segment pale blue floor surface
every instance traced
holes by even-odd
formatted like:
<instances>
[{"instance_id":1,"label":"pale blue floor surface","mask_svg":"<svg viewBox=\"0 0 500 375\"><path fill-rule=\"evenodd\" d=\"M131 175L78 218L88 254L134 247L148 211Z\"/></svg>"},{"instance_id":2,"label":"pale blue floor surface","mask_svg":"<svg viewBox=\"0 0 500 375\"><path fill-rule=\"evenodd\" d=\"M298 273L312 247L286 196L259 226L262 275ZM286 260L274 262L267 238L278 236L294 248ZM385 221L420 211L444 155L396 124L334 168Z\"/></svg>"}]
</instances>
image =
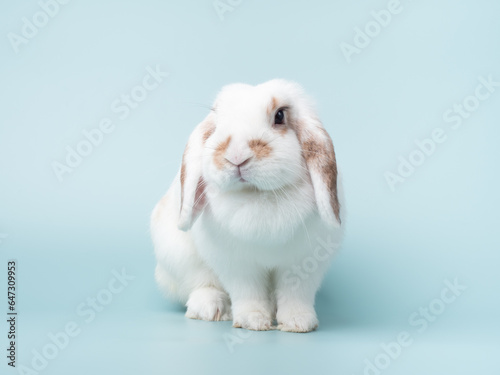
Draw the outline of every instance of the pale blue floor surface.
<instances>
[{"instance_id":1,"label":"pale blue floor surface","mask_svg":"<svg viewBox=\"0 0 500 375\"><path fill-rule=\"evenodd\" d=\"M256 332L232 328L231 322L205 322L184 318L184 308L164 300L156 289L153 278L153 258L147 252L142 260L131 256L121 259L121 266L115 260L96 265L75 256L62 257L59 264L44 264L40 257L33 256L29 259L20 259L20 293L18 324L18 364L30 366L34 350L41 352L51 342L48 335L62 330L68 322L75 322L81 331L38 373L55 375L106 374L257 374L268 373L291 374L364 374L367 359L373 362L383 351L381 343L389 344L403 331L408 331L412 340L381 373L386 374L440 375L445 374L500 374L498 355L500 349L498 325L496 321L469 320L474 324L465 322L459 314L471 300L465 293L453 303L422 333L408 323L407 317L421 305L410 294L405 301L395 302L396 310L392 313L368 306L374 301L365 299L359 285L341 269L347 254L341 253L317 298L317 309L320 321L319 330L306 334L287 333L278 331ZM135 278L119 293L88 324L77 312L77 306L106 288L114 270L123 266ZM24 281L26 274L39 275L45 282L38 284ZM78 270L70 273L67 262L71 259L80 265ZM353 282L346 298L342 288ZM406 302L415 307L397 309ZM46 302L36 307L37 296ZM13 374L17 371L7 370L4 374ZM75 290L69 293L73 285Z\"/></svg>"},{"instance_id":2,"label":"pale blue floor surface","mask_svg":"<svg viewBox=\"0 0 500 375\"><path fill-rule=\"evenodd\" d=\"M397 328L377 329L365 327L334 325L323 315L321 328L316 332L305 334L282 333L278 331L260 332L244 331L232 328L230 322L205 322L186 319L180 311L166 311L116 314L103 314L88 326L82 326L82 330L56 358L50 361L43 373L52 374L196 374L229 374L233 373L246 374L274 373L291 374L363 374L365 357L372 360L382 352L380 342L389 343L399 332ZM444 334L437 328L420 336L415 335L412 345L403 349L399 357L390 364L383 374L476 374L478 368L484 369L481 374L498 374L500 367L498 363L499 344L498 337L489 332L479 331L449 335ZM32 349L40 349L49 342L46 335L48 331L56 332L64 319L59 319L55 313L48 316L27 315L21 318L20 363L28 363L29 353Z\"/></svg>"}]
</instances>

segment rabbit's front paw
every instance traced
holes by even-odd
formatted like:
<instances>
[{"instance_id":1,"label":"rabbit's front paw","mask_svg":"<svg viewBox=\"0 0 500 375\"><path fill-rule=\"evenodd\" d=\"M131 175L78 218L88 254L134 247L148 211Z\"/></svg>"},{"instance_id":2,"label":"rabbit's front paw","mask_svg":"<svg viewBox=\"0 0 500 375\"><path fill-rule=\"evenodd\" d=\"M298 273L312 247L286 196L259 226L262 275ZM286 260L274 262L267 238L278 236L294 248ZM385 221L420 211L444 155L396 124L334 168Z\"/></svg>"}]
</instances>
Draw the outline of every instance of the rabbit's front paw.
<instances>
[{"instance_id":1,"label":"rabbit's front paw","mask_svg":"<svg viewBox=\"0 0 500 375\"><path fill-rule=\"evenodd\" d=\"M315 330L318 326L318 320L316 314L313 312L305 311L303 312L293 312L282 314L278 314L278 327L281 331L294 332L309 332Z\"/></svg>"},{"instance_id":2,"label":"rabbit's front paw","mask_svg":"<svg viewBox=\"0 0 500 375\"><path fill-rule=\"evenodd\" d=\"M190 295L186 304L187 308L185 316L192 319L197 319L209 321L213 321L232 320L230 300L228 296L225 292L213 287L205 287L194 290Z\"/></svg>"},{"instance_id":3,"label":"rabbit's front paw","mask_svg":"<svg viewBox=\"0 0 500 375\"><path fill-rule=\"evenodd\" d=\"M262 331L269 330L273 329L272 324L272 320L268 313L266 314L259 311L246 311L236 314L234 318L233 323L233 327L238 328L242 328L251 330Z\"/></svg>"}]
</instances>

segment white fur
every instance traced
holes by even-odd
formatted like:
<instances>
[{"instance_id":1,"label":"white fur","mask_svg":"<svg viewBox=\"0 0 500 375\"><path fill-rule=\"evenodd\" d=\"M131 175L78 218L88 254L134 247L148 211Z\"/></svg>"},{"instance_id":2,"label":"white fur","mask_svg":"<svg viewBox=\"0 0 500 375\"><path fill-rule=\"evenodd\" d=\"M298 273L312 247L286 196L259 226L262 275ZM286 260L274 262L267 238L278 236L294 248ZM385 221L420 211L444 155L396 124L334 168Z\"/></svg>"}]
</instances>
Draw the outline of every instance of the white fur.
<instances>
[{"instance_id":1,"label":"white fur","mask_svg":"<svg viewBox=\"0 0 500 375\"><path fill-rule=\"evenodd\" d=\"M309 102L298 85L280 80L273 80L257 86L238 84L226 86L219 94L214 105L215 109L193 133L188 144L189 153L185 156L187 174L182 211L180 172L176 176L172 185L153 211L151 229L157 260L156 279L163 292L187 304L186 317L207 320L225 320L233 318L233 326L256 330L272 329L275 318L279 328L284 331L307 332L317 328L318 321L314 308L315 295L327 270L334 251L319 251L320 241L340 244L344 226L335 221L330 207L325 207L325 187L311 179L296 133L290 129L282 135L271 125L266 111L273 97L290 107L285 116L319 123ZM198 173L205 182L204 192L206 204L197 220L191 211L195 210L195 201L187 201L194 193ZM257 160L248 146L250 139L262 139L273 148L271 156ZM220 170L213 162L214 149L230 135L232 139L224 155L229 162ZM215 131L203 145L200 133L207 120L216 124ZM340 219L344 217L344 200L340 177L337 182L340 205ZM250 161L241 168L241 175L247 182L240 182L236 165L250 157ZM321 137L311 128L309 132L315 137Z\"/></svg>"}]
</instances>

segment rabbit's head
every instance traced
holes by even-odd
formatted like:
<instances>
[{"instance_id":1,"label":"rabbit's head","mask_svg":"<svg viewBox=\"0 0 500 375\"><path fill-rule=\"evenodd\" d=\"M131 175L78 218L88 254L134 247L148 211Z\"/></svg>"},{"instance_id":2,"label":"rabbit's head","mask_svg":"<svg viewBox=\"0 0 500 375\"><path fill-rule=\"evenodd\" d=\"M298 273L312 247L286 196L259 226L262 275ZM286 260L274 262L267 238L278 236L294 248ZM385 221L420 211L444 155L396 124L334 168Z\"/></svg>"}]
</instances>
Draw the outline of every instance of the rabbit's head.
<instances>
[{"instance_id":1,"label":"rabbit's head","mask_svg":"<svg viewBox=\"0 0 500 375\"><path fill-rule=\"evenodd\" d=\"M278 190L288 185L295 184L306 177L312 183L318 211L322 219L329 225L336 227L340 225L339 203L337 195L337 169L333 144L300 86L295 83L282 80L273 80L256 86L237 84L225 86L218 95L211 111L192 133L184 152L180 175L181 189L181 208L179 222L179 228L186 231L190 228L207 203L205 195L207 189L215 185L219 191Z\"/></svg>"}]
</instances>

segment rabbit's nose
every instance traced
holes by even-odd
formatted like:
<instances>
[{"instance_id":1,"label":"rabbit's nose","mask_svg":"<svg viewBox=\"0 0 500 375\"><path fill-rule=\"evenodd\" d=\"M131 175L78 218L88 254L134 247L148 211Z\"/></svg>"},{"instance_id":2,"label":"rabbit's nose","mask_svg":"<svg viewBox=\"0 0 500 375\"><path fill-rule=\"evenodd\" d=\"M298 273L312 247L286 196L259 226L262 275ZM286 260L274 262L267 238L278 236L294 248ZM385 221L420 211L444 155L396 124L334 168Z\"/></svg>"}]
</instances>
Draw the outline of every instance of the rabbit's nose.
<instances>
[{"instance_id":1,"label":"rabbit's nose","mask_svg":"<svg viewBox=\"0 0 500 375\"><path fill-rule=\"evenodd\" d=\"M225 159L231 164L237 167L238 168L240 168L249 162L251 158L251 156L241 161L241 158L233 158L233 160L230 160L230 159L226 157Z\"/></svg>"}]
</instances>

